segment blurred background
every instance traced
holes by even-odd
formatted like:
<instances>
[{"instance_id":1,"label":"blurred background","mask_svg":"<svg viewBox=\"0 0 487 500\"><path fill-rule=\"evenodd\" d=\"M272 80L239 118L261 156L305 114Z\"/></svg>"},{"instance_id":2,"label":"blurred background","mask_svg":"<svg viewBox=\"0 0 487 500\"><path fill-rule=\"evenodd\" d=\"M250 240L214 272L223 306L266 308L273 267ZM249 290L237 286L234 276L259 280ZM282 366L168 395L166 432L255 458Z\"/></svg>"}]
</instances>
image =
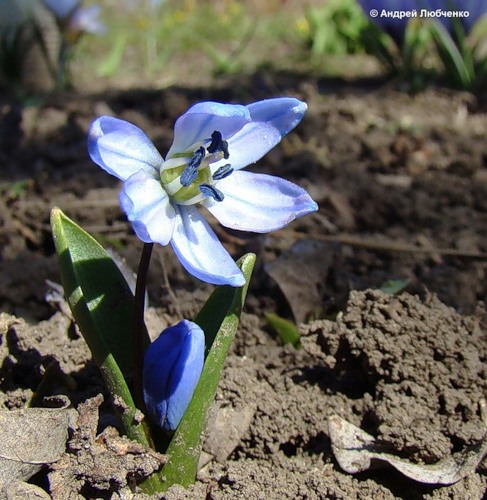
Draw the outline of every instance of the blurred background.
<instances>
[{"instance_id":1,"label":"blurred background","mask_svg":"<svg viewBox=\"0 0 487 500\"><path fill-rule=\"evenodd\" d=\"M191 86L206 84L216 76L227 74L250 74L264 68L322 77L361 78L382 75L399 79L413 90L434 82L471 90L479 89L485 81L486 65L486 1L390 0L304 0L296 3L286 0L119 0L3 0L0 4L0 60L3 85L28 92L51 89L55 86L72 86L79 89L98 90L109 87L124 88L135 86L165 87L177 83ZM420 16L422 7L434 15ZM446 13L450 10L456 14L449 17Z\"/></svg>"}]
</instances>

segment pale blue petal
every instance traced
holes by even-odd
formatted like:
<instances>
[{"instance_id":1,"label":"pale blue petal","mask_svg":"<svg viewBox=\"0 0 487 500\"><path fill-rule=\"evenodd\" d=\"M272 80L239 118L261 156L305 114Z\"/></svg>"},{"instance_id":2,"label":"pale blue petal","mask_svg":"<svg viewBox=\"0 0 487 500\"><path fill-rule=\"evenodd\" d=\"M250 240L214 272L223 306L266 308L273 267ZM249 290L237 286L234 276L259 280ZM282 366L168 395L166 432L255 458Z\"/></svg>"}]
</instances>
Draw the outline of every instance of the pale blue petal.
<instances>
[{"instance_id":1,"label":"pale blue petal","mask_svg":"<svg viewBox=\"0 0 487 500\"><path fill-rule=\"evenodd\" d=\"M88 138L88 150L92 160L109 173L124 181L133 174L142 169L154 178L158 178L163 159L148 137L140 128L126 121L106 116L102 116L94 121L89 131Z\"/></svg>"},{"instance_id":2,"label":"pale blue petal","mask_svg":"<svg viewBox=\"0 0 487 500\"><path fill-rule=\"evenodd\" d=\"M300 122L307 108L305 103L293 98L276 98L257 102L247 106L252 118L252 123L247 124L228 141L228 149L230 156L227 161L236 171L257 161L280 142L282 138ZM221 160L216 166L225 163Z\"/></svg>"},{"instance_id":3,"label":"pale blue petal","mask_svg":"<svg viewBox=\"0 0 487 500\"><path fill-rule=\"evenodd\" d=\"M228 163L236 170L244 168L260 159L277 144L279 143L282 137L278 129L267 123L263 122L253 122L246 125L228 141L229 159L220 161L212 165L216 168Z\"/></svg>"},{"instance_id":4,"label":"pale blue petal","mask_svg":"<svg viewBox=\"0 0 487 500\"><path fill-rule=\"evenodd\" d=\"M142 170L134 174L126 181L120 194L120 205L126 214L128 219L132 224L137 236L143 241L147 243L153 242L165 245L169 242L173 235L175 223L175 210L171 204L168 196L158 180L154 179Z\"/></svg>"},{"instance_id":5,"label":"pale blue petal","mask_svg":"<svg viewBox=\"0 0 487 500\"><path fill-rule=\"evenodd\" d=\"M176 207L176 224L171 244L181 263L187 271L203 281L217 285L224 285L241 286L245 284L245 279L242 273L216 236L196 207L191 205Z\"/></svg>"},{"instance_id":6,"label":"pale blue petal","mask_svg":"<svg viewBox=\"0 0 487 500\"><path fill-rule=\"evenodd\" d=\"M250 121L250 115L248 110L245 106L237 105L225 104L214 102L202 102L193 106L176 121L174 131L174 141L168 153L167 158L170 158L173 154L178 153L185 152L198 141L209 139L215 130L221 132L223 139L227 140Z\"/></svg>"},{"instance_id":7,"label":"pale blue petal","mask_svg":"<svg viewBox=\"0 0 487 500\"><path fill-rule=\"evenodd\" d=\"M144 400L149 414L154 423L167 430L175 430L188 406L200 377L204 362L205 337L200 327L192 322L184 320L176 325L168 328L149 346L144 357L143 370L143 390Z\"/></svg>"},{"instance_id":8,"label":"pale blue petal","mask_svg":"<svg viewBox=\"0 0 487 500\"><path fill-rule=\"evenodd\" d=\"M282 138L284 136L297 126L302 119L307 109L307 104L294 98L276 98L272 99L262 100L251 104L247 106L253 122L265 122L270 124L279 131Z\"/></svg>"},{"instance_id":9,"label":"pale blue petal","mask_svg":"<svg viewBox=\"0 0 487 500\"><path fill-rule=\"evenodd\" d=\"M70 29L93 34L101 35L106 33L106 27L100 19L100 15L101 7L98 5L94 5L89 7L83 8L76 10L70 20L69 25Z\"/></svg>"},{"instance_id":10,"label":"pale blue petal","mask_svg":"<svg viewBox=\"0 0 487 500\"><path fill-rule=\"evenodd\" d=\"M203 203L222 225L233 229L263 233L272 231L282 228L295 219L318 209L317 205L305 190L295 184L283 179L268 175L239 171L218 182L217 186L223 193L225 197L221 203L209 199Z\"/></svg>"}]
</instances>

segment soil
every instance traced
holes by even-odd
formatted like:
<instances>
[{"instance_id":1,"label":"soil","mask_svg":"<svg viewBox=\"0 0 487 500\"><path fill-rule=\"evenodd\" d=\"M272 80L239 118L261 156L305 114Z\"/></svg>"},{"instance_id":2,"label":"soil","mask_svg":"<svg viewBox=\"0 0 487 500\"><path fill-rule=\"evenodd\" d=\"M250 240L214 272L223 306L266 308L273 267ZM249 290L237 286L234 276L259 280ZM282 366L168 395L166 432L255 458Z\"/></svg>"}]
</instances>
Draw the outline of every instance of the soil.
<instances>
[{"instance_id":1,"label":"soil","mask_svg":"<svg viewBox=\"0 0 487 500\"><path fill-rule=\"evenodd\" d=\"M487 390L487 324L484 305L487 298L487 150L484 137L487 121L484 101L478 96L435 88L410 96L380 81L320 81L297 75L262 72L247 78L222 78L211 87L115 91L54 93L31 105L4 96L0 97L0 243L0 409L23 409L43 380L42 395L68 397L79 418L72 428L65 453L58 461L42 468L30 481L30 493L18 493L19 483L11 483L8 498L55 498L131 498L137 480L160 466L162 458L127 442L117 434L113 409L100 375L59 294L51 291L59 277L49 225L49 210L56 205L119 255L130 269L136 269L141 249L118 205L119 182L91 163L86 150L86 132L93 118L108 113L141 126L163 153L171 145L174 120L194 102L205 100L245 103L286 94L305 100L310 108L304 120L286 139L251 169L282 176L305 187L319 204L320 211L298 220L286 229L267 235L233 233L213 225L235 258L251 250L259 256L242 320L217 394L197 482L188 491L174 486L163 498L266 499L298 498L365 499L483 499L487 490L487 470L484 463L454 485L428 485L409 479L390 467L349 475L338 465L331 443L327 419L336 414L375 437L394 454L415 463L433 464L480 442L486 433L481 409ZM150 270L148 324L153 334L182 317L192 318L213 288L185 274L168 248L157 248ZM270 311L300 323L302 348L283 345L264 318Z\"/></svg>"}]
</instances>

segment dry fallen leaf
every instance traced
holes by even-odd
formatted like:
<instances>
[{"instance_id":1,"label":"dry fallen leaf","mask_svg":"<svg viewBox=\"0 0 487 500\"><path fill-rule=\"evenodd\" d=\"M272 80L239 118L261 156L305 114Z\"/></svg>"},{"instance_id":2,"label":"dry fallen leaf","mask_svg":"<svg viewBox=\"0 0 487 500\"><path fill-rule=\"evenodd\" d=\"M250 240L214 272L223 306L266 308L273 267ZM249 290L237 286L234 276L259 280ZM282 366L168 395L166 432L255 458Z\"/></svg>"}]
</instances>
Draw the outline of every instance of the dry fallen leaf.
<instances>
[{"instance_id":1,"label":"dry fallen leaf","mask_svg":"<svg viewBox=\"0 0 487 500\"><path fill-rule=\"evenodd\" d=\"M336 415L331 415L328 420L329 432L333 452L340 466L344 471L352 474L364 471L377 466L388 464L409 478L422 483L447 485L455 483L474 472L487 453L487 433L479 443L434 464L415 464L391 454L383 452L384 446L377 444L374 437Z\"/></svg>"},{"instance_id":2,"label":"dry fallen leaf","mask_svg":"<svg viewBox=\"0 0 487 500\"><path fill-rule=\"evenodd\" d=\"M273 261L265 265L265 269L278 285L285 296L291 308L296 324L304 322L310 314L317 315L322 307L322 291L332 263L334 250L330 243L316 240L307 239L299 241Z\"/></svg>"},{"instance_id":3,"label":"dry fallen leaf","mask_svg":"<svg viewBox=\"0 0 487 500\"><path fill-rule=\"evenodd\" d=\"M11 481L18 480L26 480L39 471L44 464L51 464L59 460L64 453L68 436L69 408L27 408L19 410L0 410L0 492L4 490Z\"/></svg>"},{"instance_id":4,"label":"dry fallen leaf","mask_svg":"<svg viewBox=\"0 0 487 500\"><path fill-rule=\"evenodd\" d=\"M223 463L240 443L243 436L247 431L254 416L257 407L253 405L247 405L238 408L226 407L214 407L206 430L207 437L204 444L204 450L213 456L218 462Z\"/></svg>"}]
</instances>

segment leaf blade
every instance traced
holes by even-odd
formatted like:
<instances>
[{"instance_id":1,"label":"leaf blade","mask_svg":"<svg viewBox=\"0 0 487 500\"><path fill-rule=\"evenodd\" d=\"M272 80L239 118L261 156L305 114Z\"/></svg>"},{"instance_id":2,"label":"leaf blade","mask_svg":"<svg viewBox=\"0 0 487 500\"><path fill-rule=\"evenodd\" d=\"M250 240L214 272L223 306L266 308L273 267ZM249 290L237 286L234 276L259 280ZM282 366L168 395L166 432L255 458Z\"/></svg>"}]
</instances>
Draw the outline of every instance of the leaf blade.
<instances>
[{"instance_id":1,"label":"leaf blade","mask_svg":"<svg viewBox=\"0 0 487 500\"><path fill-rule=\"evenodd\" d=\"M112 354L125 376L130 375L132 368L132 334L134 303L133 295L122 273L109 255L95 239L70 219L59 208L53 208L51 216L51 222L64 290L70 307L74 308L75 316L92 351L95 361L100 365L108 354ZM144 342L149 343L147 334Z\"/></svg>"},{"instance_id":2,"label":"leaf blade","mask_svg":"<svg viewBox=\"0 0 487 500\"><path fill-rule=\"evenodd\" d=\"M118 401L117 407L120 419L129 438L145 446L153 448L152 442L144 422L140 422L136 417L138 411L136 407L124 376L129 375L132 369L132 334L134 303L132 292L121 272L106 251L85 231L65 215L59 208L55 207L51 212L51 223L54 241L59 262L62 282L66 297L75 319L92 352L93 358L99 367L112 398ZM140 485L146 493L155 493L161 489L162 480L159 475L153 474ZM115 283L114 287L106 286L108 282Z\"/></svg>"},{"instance_id":3,"label":"leaf blade","mask_svg":"<svg viewBox=\"0 0 487 500\"><path fill-rule=\"evenodd\" d=\"M206 424L207 416L215 395L220 377L228 351L237 329L255 260L255 254L246 254L237 262L246 278L246 284L240 288L221 286L216 288L195 320L203 330L207 339L208 353L201 377L189 406L167 450L169 458L161 473L165 477L164 490L176 483L186 487L194 483L197 471L197 467L202 444L201 440ZM210 313L218 306L215 315Z\"/></svg>"}]
</instances>

